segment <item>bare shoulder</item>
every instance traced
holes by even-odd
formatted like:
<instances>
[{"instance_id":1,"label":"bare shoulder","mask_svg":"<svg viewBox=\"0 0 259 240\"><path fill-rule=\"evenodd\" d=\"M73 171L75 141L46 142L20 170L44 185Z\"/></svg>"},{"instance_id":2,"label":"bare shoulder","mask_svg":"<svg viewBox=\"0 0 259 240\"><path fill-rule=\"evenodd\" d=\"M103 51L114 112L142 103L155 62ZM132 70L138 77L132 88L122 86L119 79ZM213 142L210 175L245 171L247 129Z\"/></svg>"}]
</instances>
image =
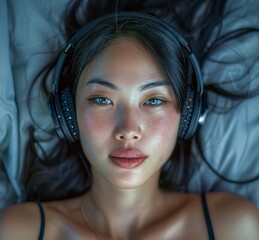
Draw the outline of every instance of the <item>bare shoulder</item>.
<instances>
[{"instance_id":1,"label":"bare shoulder","mask_svg":"<svg viewBox=\"0 0 259 240\"><path fill-rule=\"evenodd\" d=\"M215 233L217 239L242 239L259 240L259 212L255 205L250 201L244 198L234 194L230 193L207 193L207 201L209 210L211 217L212 222Z\"/></svg>"},{"instance_id":2,"label":"bare shoulder","mask_svg":"<svg viewBox=\"0 0 259 240\"><path fill-rule=\"evenodd\" d=\"M38 207L36 203L30 202L28 203L19 204L15 205L12 205L1 211L0 222L0 239L6 240L13 239L13 240L17 239L21 240L26 239L28 240L33 239L33 240L38 238L40 227L40 216Z\"/></svg>"}]
</instances>

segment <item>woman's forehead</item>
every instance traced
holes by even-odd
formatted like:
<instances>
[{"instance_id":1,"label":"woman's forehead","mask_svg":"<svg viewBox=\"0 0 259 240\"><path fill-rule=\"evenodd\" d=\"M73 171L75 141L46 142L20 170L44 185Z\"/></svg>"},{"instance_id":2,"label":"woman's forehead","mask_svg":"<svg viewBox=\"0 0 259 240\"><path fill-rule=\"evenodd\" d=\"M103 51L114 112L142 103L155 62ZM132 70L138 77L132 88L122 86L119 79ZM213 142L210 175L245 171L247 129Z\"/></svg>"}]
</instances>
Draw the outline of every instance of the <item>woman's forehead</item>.
<instances>
[{"instance_id":1,"label":"woman's forehead","mask_svg":"<svg viewBox=\"0 0 259 240\"><path fill-rule=\"evenodd\" d=\"M131 39L117 39L110 43L108 47L103 50L93 61L86 66L81 75L83 78L87 78L89 75L97 77L107 77L105 78L114 77L125 77L125 75L129 78L139 77L164 78L162 70L155 57L150 52L138 42Z\"/></svg>"}]
</instances>

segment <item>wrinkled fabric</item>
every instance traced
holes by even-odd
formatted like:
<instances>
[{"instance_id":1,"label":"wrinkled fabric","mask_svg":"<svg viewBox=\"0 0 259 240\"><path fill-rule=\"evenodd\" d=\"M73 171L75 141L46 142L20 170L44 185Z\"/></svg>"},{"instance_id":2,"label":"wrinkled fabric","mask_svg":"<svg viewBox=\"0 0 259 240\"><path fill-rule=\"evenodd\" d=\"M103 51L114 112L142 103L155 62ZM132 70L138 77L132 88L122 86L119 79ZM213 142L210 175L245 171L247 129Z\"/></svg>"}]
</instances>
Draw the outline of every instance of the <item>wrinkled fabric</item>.
<instances>
[{"instance_id":1,"label":"wrinkled fabric","mask_svg":"<svg viewBox=\"0 0 259 240\"><path fill-rule=\"evenodd\" d=\"M1 0L0 5L0 27L1 31L0 44L0 149L0 208L12 203L24 201L24 191L22 187L24 179L23 169L26 164L26 147L28 143L30 126L34 126L37 137L43 141L43 145L48 149L48 133L45 131L53 129L53 124L47 108L47 99L42 90L41 81L38 81L41 72L65 44L64 33L64 13L69 0L60 0L56 1L48 0L43 1L37 0ZM257 144L259 140L259 113L258 108L259 96L255 95L245 99L231 99L209 90L209 109L205 123L201 128L193 142L192 149L192 156L190 164L191 176L189 181L184 190L190 192L215 191L230 191L252 200L259 207L259 180L241 184L227 182L215 174L208 165L221 175L231 180L240 181L248 180L259 174L259 165L258 161L259 151ZM205 61L202 67L203 78L205 84L214 84L231 93L252 93L259 85L259 33L251 33L227 42L215 49ZM231 9L235 9L231 14L227 14L223 20L222 33L246 27L259 27L259 19L258 14L259 0L239 1L232 0L227 3L226 13ZM201 144L201 152L197 143L198 139ZM248 66L250 71L246 72Z\"/></svg>"},{"instance_id":2,"label":"wrinkled fabric","mask_svg":"<svg viewBox=\"0 0 259 240\"><path fill-rule=\"evenodd\" d=\"M0 65L0 118L1 122L0 127L0 208L8 204L24 201L24 191L22 188L24 179L23 172L26 161L26 148L29 138L29 130L30 126L34 126L35 132L39 139L47 140L46 131L54 127L47 106L47 99L42 90L42 86L38 76L42 70L50 62L60 49L61 45L64 44L64 28L62 18L68 2L63 0L57 1L37 1L25 0L21 1L11 0L4 0L0 2L0 27L1 31L0 46L1 50Z\"/></svg>"},{"instance_id":3,"label":"wrinkled fabric","mask_svg":"<svg viewBox=\"0 0 259 240\"><path fill-rule=\"evenodd\" d=\"M194 192L202 190L207 191L229 191L245 197L253 201L259 209L259 180L250 181L259 175L259 150L258 146L259 138L259 113L258 109L259 97L258 93L259 85L259 32L256 31L228 41L216 48L208 57L202 67L204 85L215 84L230 94L250 96L246 98L239 97L231 98L210 91L208 92L209 104L209 108L207 118L199 133L197 138L201 143L201 147L202 151L198 151L197 141L194 141L192 149L192 162L194 166L194 172L189 182L187 189ZM259 28L259 18L258 13L259 5L259 1L228 1L226 12L230 11L223 20L222 31L221 36L231 31L249 28ZM257 89L257 96L255 93Z\"/></svg>"}]
</instances>

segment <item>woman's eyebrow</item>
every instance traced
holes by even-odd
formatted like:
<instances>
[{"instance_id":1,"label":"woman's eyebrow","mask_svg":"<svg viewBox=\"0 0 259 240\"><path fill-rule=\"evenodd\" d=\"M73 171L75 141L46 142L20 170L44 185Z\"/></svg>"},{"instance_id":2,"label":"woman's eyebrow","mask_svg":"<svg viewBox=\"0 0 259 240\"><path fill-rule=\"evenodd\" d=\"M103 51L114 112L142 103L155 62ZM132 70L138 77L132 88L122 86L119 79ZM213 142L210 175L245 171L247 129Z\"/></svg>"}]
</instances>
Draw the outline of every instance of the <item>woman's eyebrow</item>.
<instances>
[{"instance_id":1,"label":"woman's eyebrow","mask_svg":"<svg viewBox=\"0 0 259 240\"><path fill-rule=\"evenodd\" d=\"M138 90L140 91L149 90L147 89L163 86L171 86L170 82L167 80L156 80L158 81L154 81L143 85L138 87Z\"/></svg>"},{"instance_id":2,"label":"woman's eyebrow","mask_svg":"<svg viewBox=\"0 0 259 240\"><path fill-rule=\"evenodd\" d=\"M86 85L93 84L99 84L108 88L115 90L119 90L119 88L115 85L111 83L110 82L103 79L97 78L93 78L95 79L92 79L86 83Z\"/></svg>"},{"instance_id":3,"label":"woman's eyebrow","mask_svg":"<svg viewBox=\"0 0 259 240\"><path fill-rule=\"evenodd\" d=\"M167 80L155 80L157 81L150 82L146 84L142 85L138 87L137 88L138 91L144 91L153 88L163 86L171 86L170 82ZM87 82L86 85L95 84L99 84L103 86L117 91L120 90L119 87L118 87L112 83L106 80L98 78L94 78Z\"/></svg>"}]
</instances>

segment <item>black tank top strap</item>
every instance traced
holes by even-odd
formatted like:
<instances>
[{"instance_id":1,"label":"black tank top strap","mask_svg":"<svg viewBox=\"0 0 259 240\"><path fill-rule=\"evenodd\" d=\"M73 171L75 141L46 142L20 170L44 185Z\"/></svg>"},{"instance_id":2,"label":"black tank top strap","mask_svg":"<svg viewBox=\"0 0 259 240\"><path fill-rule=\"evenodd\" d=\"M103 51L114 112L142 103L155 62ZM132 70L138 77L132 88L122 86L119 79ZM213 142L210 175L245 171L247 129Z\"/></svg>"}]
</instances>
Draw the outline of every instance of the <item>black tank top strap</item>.
<instances>
[{"instance_id":1,"label":"black tank top strap","mask_svg":"<svg viewBox=\"0 0 259 240\"><path fill-rule=\"evenodd\" d=\"M210 217L208 208L206 198L206 194L204 193L202 193L201 196L203 211L207 227L209 238L209 240L215 240L215 238L213 228L211 221L211 218Z\"/></svg>"},{"instance_id":2,"label":"black tank top strap","mask_svg":"<svg viewBox=\"0 0 259 240\"><path fill-rule=\"evenodd\" d=\"M38 201L36 202L39 208L40 214L41 223L40 228L39 237L38 235L38 240L43 240L45 227L45 217L44 210L42 206L41 202Z\"/></svg>"}]
</instances>

